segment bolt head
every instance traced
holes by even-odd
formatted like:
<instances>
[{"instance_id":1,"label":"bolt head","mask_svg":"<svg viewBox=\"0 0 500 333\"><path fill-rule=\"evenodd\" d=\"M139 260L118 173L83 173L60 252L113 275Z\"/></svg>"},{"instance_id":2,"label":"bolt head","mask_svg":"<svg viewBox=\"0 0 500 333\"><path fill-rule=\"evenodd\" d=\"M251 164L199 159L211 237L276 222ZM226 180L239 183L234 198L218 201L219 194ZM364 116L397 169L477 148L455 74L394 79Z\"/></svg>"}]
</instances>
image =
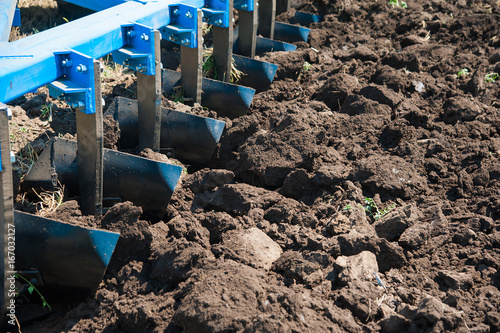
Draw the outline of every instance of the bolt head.
<instances>
[{"instance_id":1,"label":"bolt head","mask_svg":"<svg viewBox=\"0 0 500 333\"><path fill-rule=\"evenodd\" d=\"M193 16L191 12L189 11L187 11L186 14L185 14L188 19L191 19Z\"/></svg>"},{"instance_id":2,"label":"bolt head","mask_svg":"<svg viewBox=\"0 0 500 333\"><path fill-rule=\"evenodd\" d=\"M136 66L136 71L141 72L145 72L147 69L147 67L141 64L142 65Z\"/></svg>"},{"instance_id":3,"label":"bolt head","mask_svg":"<svg viewBox=\"0 0 500 333\"><path fill-rule=\"evenodd\" d=\"M81 110L85 108L85 103L82 101L76 101L78 102L73 102L70 104L72 108L73 108L77 110Z\"/></svg>"},{"instance_id":4,"label":"bolt head","mask_svg":"<svg viewBox=\"0 0 500 333\"><path fill-rule=\"evenodd\" d=\"M173 15L176 16L178 16L180 13L179 9L174 9L173 11Z\"/></svg>"},{"instance_id":5,"label":"bolt head","mask_svg":"<svg viewBox=\"0 0 500 333\"><path fill-rule=\"evenodd\" d=\"M80 64L76 67L76 71L80 73L86 73L87 71L87 67L85 65L81 64Z\"/></svg>"},{"instance_id":6,"label":"bolt head","mask_svg":"<svg viewBox=\"0 0 500 333\"><path fill-rule=\"evenodd\" d=\"M132 30L128 30L127 32L127 36L131 38L135 37L136 34L135 31Z\"/></svg>"},{"instance_id":7,"label":"bolt head","mask_svg":"<svg viewBox=\"0 0 500 333\"><path fill-rule=\"evenodd\" d=\"M189 39L184 39L180 42L184 45L189 45L190 43Z\"/></svg>"},{"instance_id":8,"label":"bolt head","mask_svg":"<svg viewBox=\"0 0 500 333\"><path fill-rule=\"evenodd\" d=\"M67 59L65 59L61 61L61 65L64 67L70 67L72 63L71 60Z\"/></svg>"},{"instance_id":9,"label":"bolt head","mask_svg":"<svg viewBox=\"0 0 500 333\"><path fill-rule=\"evenodd\" d=\"M150 40L149 39L149 36L147 34L143 33L141 36L141 40L146 41Z\"/></svg>"},{"instance_id":10,"label":"bolt head","mask_svg":"<svg viewBox=\"0 0 500 333\"><path fill-rule=\"evenodd\" d=\"M218 25L222 25L222 21L223 20L219 19L215 21L215 24Z\"/></svg>"}]
</instances>

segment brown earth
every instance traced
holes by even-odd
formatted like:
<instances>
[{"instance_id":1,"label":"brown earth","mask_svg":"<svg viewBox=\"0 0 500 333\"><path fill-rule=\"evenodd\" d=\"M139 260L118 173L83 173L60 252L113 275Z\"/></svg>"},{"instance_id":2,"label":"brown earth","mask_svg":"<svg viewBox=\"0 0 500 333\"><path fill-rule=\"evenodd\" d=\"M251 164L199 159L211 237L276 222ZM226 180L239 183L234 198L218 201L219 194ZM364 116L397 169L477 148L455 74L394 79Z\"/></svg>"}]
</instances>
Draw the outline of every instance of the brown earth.
<instances>
[{"instance_id":1,"label":"brown earth","mask_svg":"<svg viewBox=\"0 0 500 333\"><path fill-rule=\"evenodd\" d=\"M496 1L408 1L408 9L394 8L385 1L319 1L303 3L299 9L322 14L325 21L312 25L309 43L299 43L297 52L276 52L260 58L279 65L277 77L269 90L256 95L248 114L229 123L209 167L182 176L163 221L153 223L141 220L141 209L126 202L112 207L100 222L80 216L73 200L67 203L54 215L68 222L118 231L122 234L112 261L95 296L65 312L61 310L42 321L23 328L23 332L439 332L500 332L500 81L486 83L485 74L500 71L500 3ZM26 139L41 150L46 135L75 134L65 112L56 112L51 123L39 120L41 101L20 103L14 110L14 131L23 124L31 124L33 136ZM107 91L107 101L130 90L134 78L128 74ZM380 210L386 209L390 212L379 218L365 212L366 198L372 198ZM110 148L117 130L111 122L108 126ZM17 150L22 155L23 140L16 140ZM187 112L208 113L198 106ZM470 74L456 76L465 67ZM309 70L302 69L305 61L312 65Z\"/></svg>"}]
</instances>

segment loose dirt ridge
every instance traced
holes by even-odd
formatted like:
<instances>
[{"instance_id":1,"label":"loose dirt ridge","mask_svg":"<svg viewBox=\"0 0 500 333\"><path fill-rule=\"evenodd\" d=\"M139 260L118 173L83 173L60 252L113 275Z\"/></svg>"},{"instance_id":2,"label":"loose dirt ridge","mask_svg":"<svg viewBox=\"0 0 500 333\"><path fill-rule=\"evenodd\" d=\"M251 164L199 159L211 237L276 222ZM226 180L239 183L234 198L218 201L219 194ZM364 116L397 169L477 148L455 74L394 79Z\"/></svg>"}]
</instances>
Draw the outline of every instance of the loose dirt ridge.
<instances>
[{"instance_id":1,"label":"loose dirt ridge","mask_svg":"<svg viewBox=\"0 0 500 333\"><path fill-rule=\"evenodd\" d=\"M385 1L320 0L298 6L303 10L324 15L324 22L313 24L309 43L298 43L298 51L270 53L261 58L280 65L271 89L256 95L249 114L231 121L208 168L183 176L162 222L141 221L141 209L126 202L113 206L100 222L81 216L74 201L68 201L52 216L68 222L122 232L117 248L97 294L66 313L59 312L42 321L23 328L23 332L458 332L500 332L500 80L488 83L484 75L500 72L500 4L497 0L471 1L408 0L408 8L393 7ZM15 107L15 124L33 124L33 134L43 133L49 125L53 134L75 133L61 112L55 112L52 124L34 120L45 100ZM134 81L129 77L111 84L106 100L130 90L124 89ZM384 216L376 219L365 212L366 198L372 198L380 210L394 207ZM108 147L112 147L118 130L110 123ZM208 113L197 106L188 112ZM284 13L278 20L287 21L291 13Z\"/></svg>"}]
</instances>

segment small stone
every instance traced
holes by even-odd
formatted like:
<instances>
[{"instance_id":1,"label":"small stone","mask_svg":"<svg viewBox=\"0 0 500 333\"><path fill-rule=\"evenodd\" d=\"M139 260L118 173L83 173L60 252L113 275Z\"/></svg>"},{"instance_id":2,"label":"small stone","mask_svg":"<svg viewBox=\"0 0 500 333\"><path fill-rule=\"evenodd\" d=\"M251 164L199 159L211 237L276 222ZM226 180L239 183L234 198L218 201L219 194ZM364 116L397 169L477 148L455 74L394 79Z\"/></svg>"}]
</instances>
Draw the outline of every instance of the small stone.
<instances>
[{"instance_id":1,"label":"small stone","mask_svg":"<svg viewBox=\"0 0 500 333\"><path fill-rule=\"evenodd\" d=\"M468 228L465 228L467 229L459 230L453 237L453 242L456 243L460 244L465 245L469 244L472 240L476 238L476 233L472 230Z\"/></svg>"},{"instance_id":2,"label":"small stone","mask_svg":"<svg viewBox=\"0 0 500 333\"><path fill-rule=\"evenodd\" d=\"M411 321L410 321L403 316L395 313L379 321L378 323L382 329L383 332L390 333L397 333L405 331L410 327Z\"/></svg>"},{"instance_id":3,"label":"small stone","mask_svg":"<svg viewBox=\"0 0 500 333\"><path fill-rule=\"evenodd\" d=\"M239 231L228 231L223 237L223 243L222 245L237 253L239 257L243 257L247 259L252 266L259 269L269 270L274 262L280 257L283 251L280 246L267 235L259 229L254 227L247 230Z\"/></svg>"},{"instance_id":4,"label":"small stone","mask_svg":"<svg viewBox=\"0 0 500 333\"><path fill-rule=\"evenodd\" d=\"M443 119L445 123L452 124L456 123L458 120L469 121L474 120L482 111L479 105L473 101L469 99L462 97L454 97L449 99L444 103L443 108Z\"/></svg>"},{"instance_id":5,"label":"small stone","mask_svg":"<svg viewBox=\"0 0 500 333\"><path fill-rule=\"evenodd\" d=\"M429 296L429 297L425 298L419 303L417 315L418 316L426 320L428 323L433 325L443 317L445 304L441 302L437 299L433 297Z\"/></svg>"},{"instance_id":6,"label":"small stone","mask_svg":"<svg viewBox=\"0 0 500 333\"><path fill-rule=\"evenodd\" d=\"M455 289L461 289L465 290L471 287L473 283L473 279L472 276L466 273L461 273L448 270L442 270L438 272L440 280L441 278L447 287Z\"/></svg>"},{"instance_id":7,"label":"small stone","mask_svg":"<svg viewBox=\"0 0 500 333\"><path fill-rule=\"evenodd\" d=\"M443 303L435 297L428 296L419 303L416 318L421 318L425 320L428 324L433 325L441 321L448 330L454 329L462 320L461 315L457 310Z\"/></svg>"},{"instance_id":8,"label":"small stone","mask_svg":"<svg viewBox=\"0 0 500 333\"><path fill-rule=\"evenodd\" d=\"M339 280L344 283L346 283L355 280L367 280L369 281L374 279L373 273L378 273L378 267L376 255L369 251L364 251L356 255L350 256L341 256L336 259L335 263L339 270Z\"/></svg>"}]
</instances>

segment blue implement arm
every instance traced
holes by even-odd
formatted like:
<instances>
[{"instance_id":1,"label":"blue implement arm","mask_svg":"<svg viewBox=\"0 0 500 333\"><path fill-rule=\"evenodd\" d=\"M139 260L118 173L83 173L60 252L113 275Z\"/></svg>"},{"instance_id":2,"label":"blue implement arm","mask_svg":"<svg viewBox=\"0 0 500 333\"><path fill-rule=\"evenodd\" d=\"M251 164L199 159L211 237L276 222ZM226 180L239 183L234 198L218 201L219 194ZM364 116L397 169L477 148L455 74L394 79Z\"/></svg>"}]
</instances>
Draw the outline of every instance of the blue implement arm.
<instances>
[{"instance_id":1,"label":"blue implement arm","mask_svg":"<svg viewBox=\"0 0 500 333\"><path fill-rule=\"evenodd\" d=\"M0 3L0 42L7 42L9 38L13 22L15 10L16 10L17 0L2 0Z\"/></svg>"},{"instance_id":2,"label":"blue implement arm","mask_svg":"<svg viewBox=\"0 0 500 333\"><path fill-rule=\"evenodd\" d=\"M63 76L63 69L55 53L67 50L73 50L94 58L99 58L123 47L126 42L122 26L137 23L156 29L166 26L170 23L169 6L182 3L199 8L204 6L204 0L160 0L153 2L146 2L128 1L114 7L16 41L9 43L2 43L0 50L0 102L8 102L53 81Z\"/></svg>"},{"instance_id":3,"label":"blue implement arm","mask_svg":"<svg viewBox=\"0 0 500 333\"><path fill-rule=\"evenodd\" d=\"M129 0L110 0L106 1L98 0L63 0L66 2L85 8L96 11L101 11L127 2ZM148 1L137 1L143 3Z\"/></svg>"}]
</instances>

